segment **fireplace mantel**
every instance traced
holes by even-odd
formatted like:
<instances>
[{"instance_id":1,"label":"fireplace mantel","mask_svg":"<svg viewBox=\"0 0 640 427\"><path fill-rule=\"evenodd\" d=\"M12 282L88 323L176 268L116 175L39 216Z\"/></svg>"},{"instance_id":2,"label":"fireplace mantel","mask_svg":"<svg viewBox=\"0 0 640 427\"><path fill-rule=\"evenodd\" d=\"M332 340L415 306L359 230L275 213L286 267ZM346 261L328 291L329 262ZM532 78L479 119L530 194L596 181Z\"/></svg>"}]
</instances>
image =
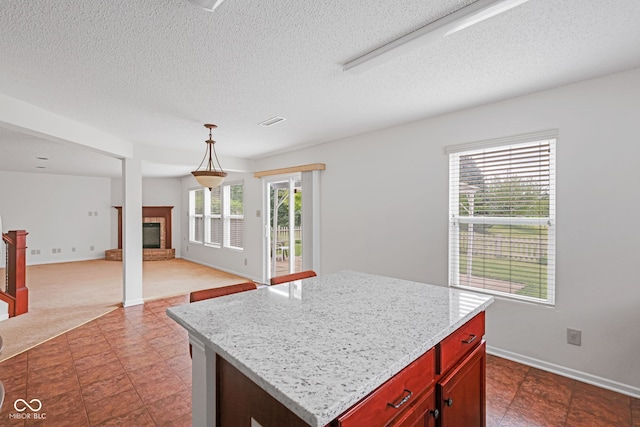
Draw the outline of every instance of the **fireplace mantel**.
<instances>
[{"instance_id":1,"label":"fireplace mantel","mask_svg":"<svg viewBox=\"0 0 640 427\"><path fill-rule=\"evenodd\" d=\"M161 238L163 237L164 245L160 245L162 249L171 249L171 211L174 206L142 206L142 221L147 223L150 218L164 218L164 225ZM122 249L122 206L113 206L118 212L118 249Z\"/></svg>"},{"instance_id":2,"label":"fireplace mantel","mask_svg":"<svg viewBox=\"0 0 640 427\"><path fill-rule=\"evenodd\" d=\"M143 249L144 260L152 260L173 259L175 256L175 251L172 247L172 227L171 216L173 206L142 206L142 222L159 222L161 229L161 244L159 249ZM105 252L105 258L115 260L121 260L122 244L122 231L123 227L122 214L122 206L112 206L118 211L118 248L111 250Z\"/></svg>"}]
</instances>

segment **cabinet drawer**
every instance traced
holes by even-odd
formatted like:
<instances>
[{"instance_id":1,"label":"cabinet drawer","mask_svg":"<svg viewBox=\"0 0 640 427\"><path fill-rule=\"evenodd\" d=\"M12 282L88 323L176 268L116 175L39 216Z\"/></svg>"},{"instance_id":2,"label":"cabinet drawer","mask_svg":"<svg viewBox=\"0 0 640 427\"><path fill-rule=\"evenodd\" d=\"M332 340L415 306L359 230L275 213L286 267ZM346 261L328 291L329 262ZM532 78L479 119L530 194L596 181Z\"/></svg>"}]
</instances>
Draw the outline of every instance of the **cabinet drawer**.
<instances>
[{"instance_id":1,"label":"cabinet drawer","mask_svg":"<svg viewBox=\"0 0 640 427\"><path fill-rule=\"evenodd\" d=\"M392 421L393 422L386 427L419 427L434 426L437 415L436 408L435 390L431 388L418 399L406 410L402 414Z\"/></svg>"},{"instance_id":2,"label":"cabinet drawer","mask_svg":"<svg viewBox=\"0 0 640 427\"><path fill-rule=\"evenodd\" d=\"M437 373L441 374L446 372L458 362L481 342L485 332L485 314L484 310L455 331L436 346L438 354L437 361Z\"/></svg>"},{"instance_id":3,"label":"cabinet drawer","mask_svg":"<svg viewBox=\"0 0 640 427\"><path fill-rule=\"evenodd\" d=\"M431 349L378 388L337 419L336 425L340 427L359 427L364 426L373 427L385 425L413 403L434 381L434 374L435 362L434 349Z\"/></svg>"}]
</instances>

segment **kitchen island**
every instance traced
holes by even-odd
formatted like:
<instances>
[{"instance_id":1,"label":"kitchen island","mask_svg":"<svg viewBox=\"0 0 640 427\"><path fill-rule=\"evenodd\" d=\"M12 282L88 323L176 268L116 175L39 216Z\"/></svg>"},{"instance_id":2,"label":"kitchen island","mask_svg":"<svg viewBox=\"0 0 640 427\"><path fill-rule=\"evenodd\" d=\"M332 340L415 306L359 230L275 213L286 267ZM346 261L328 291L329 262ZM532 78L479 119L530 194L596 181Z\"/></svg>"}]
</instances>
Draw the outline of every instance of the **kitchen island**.
<instances>
[{"instance_id":1,"label":"kitchen island","mask_svg":"<svg viewBox=\"0 0 640 427\"><path fill-rule=\"evenodd\" d=\"M168 315L188 330L193 350L193 425L227 427L224 411L243 419L232 425L272 427L282 425L339 426L358 425L363 413L389 417L388 411L401 411L426 399L427 392L444 372L461 370L461 359L474 348L473 355L482 350L480 362L474 362L475 370L481 369L481 417L484 424L484 344L480 345L484 331L484 311L493 301L492 297L448 288L355 272L345 271L167 309ZM392 390L400 386L401 395L376 410L367 403ZM269 407L267 416L259 409L249 414L260 401ZM445 344L457 333L462 343ZM419 390L410 390L406 384L418 384ZM233 389L239 383L250 388ZM435 418L440 412L430 408Z\"/></svg>"}]
</instances>

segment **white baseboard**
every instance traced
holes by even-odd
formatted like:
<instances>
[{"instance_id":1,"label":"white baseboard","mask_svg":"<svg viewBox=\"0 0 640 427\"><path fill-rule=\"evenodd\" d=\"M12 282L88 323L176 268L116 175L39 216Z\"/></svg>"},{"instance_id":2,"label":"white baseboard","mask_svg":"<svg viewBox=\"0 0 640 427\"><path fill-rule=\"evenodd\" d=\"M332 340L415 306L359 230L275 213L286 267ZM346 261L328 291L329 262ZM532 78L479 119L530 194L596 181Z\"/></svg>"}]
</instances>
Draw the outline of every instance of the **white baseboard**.
<instances>
[{"instance_id":1,"label":"white baseboard","mask_svg":"<svg viewBox=\"0 0 640 427\"><path fill-rule=\"evenodd\" d=\"M144 300L142 298L138 298L138 299L127 300L123 302L123 307L129 307L133 306L140 305L144 304Z\"/></svg>"},{"instance_id":2,"label":"white baseboard","mask_svg":"<svg viewBox=\"0 0 640 427\"><path fill-rule=\"evenodd\" d=\"M519 354L493 347L487 345L486 350L488 354L500 357L529 366L573 379L596 386L636 398L640 398L640 388L618 382L580 371Z\"/></svg>"},{"instance_id":3,"label":"white baseboard","mask_svg":"<svg viewBox=\"0 0 640 427\"><path fill-rule=\"evenodd\" d=\"M198 264L206 266L218 270L239 276L247 278L259 284L260 284L262 279L256 277L248 276L244 273L238 272L228 269L196 260L183 256L182 259Z\"/></svg>"},{"instance_id":4,"label":"white baseboard","mask_svg":"<svg viewBox=\"0 0 640 427\"><path fill-rule=\"evenodd\" d=\"M75 262L95 260L104 260L104 250L101 255L97 255L93 257L80 258L66 259L58 259L52 260L36 261L30 260L27 264L27 266L40 265L53 264L64 263Z\"/></svg>"}]
</instances>

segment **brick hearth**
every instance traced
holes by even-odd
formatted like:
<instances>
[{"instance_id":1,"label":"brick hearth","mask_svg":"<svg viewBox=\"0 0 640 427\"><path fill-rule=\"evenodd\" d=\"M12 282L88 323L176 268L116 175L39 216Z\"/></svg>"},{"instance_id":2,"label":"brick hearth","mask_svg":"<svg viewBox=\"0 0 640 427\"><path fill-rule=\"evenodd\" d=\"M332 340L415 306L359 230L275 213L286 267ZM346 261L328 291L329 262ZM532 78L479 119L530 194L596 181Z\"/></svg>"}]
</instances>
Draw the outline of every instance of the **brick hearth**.
<instances>
[{"instance_id":1,"label":"brick hearth","mask_svg":"<svg viewBox=\"0 0 640 427\"><path fill-rule=\"evenodd\" d=\"M166 260L175 258L175 249L171 249L171 211L174 206L147 206L142 208L142 219L143 223L160 223L160 248L147 248L143 249L143 261L149 261ZM118 211L118 249L105 250L105 260L122 261L122 206L113 207Z\"/></svg>"},{"instance_id":2,"label":"brick hearth","mask_svg":"<svg viewBox=\"0 0 640 427\"><path fill-rule=\"evenodd\" d=\"M175 249L143 249L143 261L154 261L174 259L175 257ZM105 259L113 261L122 261L122 249L112 249L105 251Z\"/></svg>"}]
</instances>

